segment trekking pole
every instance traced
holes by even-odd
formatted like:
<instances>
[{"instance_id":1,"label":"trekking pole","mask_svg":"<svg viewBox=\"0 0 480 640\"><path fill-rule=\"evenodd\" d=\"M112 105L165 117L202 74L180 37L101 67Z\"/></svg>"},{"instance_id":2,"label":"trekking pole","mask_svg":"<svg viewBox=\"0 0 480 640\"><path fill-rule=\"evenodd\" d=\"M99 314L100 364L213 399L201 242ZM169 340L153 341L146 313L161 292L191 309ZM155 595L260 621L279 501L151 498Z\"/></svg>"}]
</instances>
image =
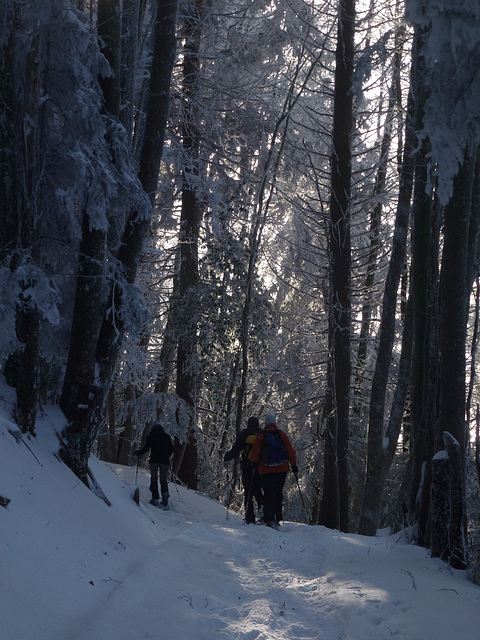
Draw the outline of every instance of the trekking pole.
<instances>
[{"instance_id":1,"label":"trekking pole","mask_svg":"<svg viewBox=\"0 0 480 640\"><path fill-rule=\"evenodd\" d=\"M307 526L309 523L309 519L307 510L300 487L297 473L294 473L295 478L302 504L305 511L306 521Z\"/></svg>"},{"instance_id":2,"label":"trekking pole","mask_svg":"<svg viewBox=\"0 0 480 640\"><path fill-rule=\"evenodd\" d=\"M177 495L180 502L182 501L180 495L176 479L175 473L171 469L171 476L173 480L174 485L176 489Z\"/></svg>"},{"instance_id":3,"label":"trekking pole","mask_svg":"<svg viewBox=\"0 0 480 640\"><path fill-rule=\"evenodd\" d=\"M228 465L227 463L226 468L227 486L226 505L226 518L228 521L229 517L229 507L230 493L230 489L229 482L230 484L229 477L228 469Z\"/></svg>"},{"instance_id":4,"label":"trekking pole","mask_svg":"<svg viewBox=\"0 0 480 640\"><path fill-rule=\"evenodd\" d=\"M248 508L251 500L253 506L253 494L252 496L253 490L254 476L254 472L253 470L251 477L245 502L245 512L244 521L247 525L247 520L246 520Z\"/></svg>"}]
</instances>

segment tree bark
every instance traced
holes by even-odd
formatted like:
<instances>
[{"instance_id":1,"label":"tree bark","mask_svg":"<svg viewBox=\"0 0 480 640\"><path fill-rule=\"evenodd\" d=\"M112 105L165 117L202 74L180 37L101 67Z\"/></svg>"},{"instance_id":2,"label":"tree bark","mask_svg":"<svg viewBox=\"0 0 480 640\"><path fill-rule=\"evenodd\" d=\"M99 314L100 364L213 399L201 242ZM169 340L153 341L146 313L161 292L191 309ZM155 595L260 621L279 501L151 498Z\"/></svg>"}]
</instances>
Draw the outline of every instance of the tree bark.
<instances>
[{"instance_id":1,"label":"tree bark","mask_svg":"<svg viewBox=\"0 0 480 640\"><path fill-rule=\"evenodd\" d=\"M197 0L186 5L184 23L184 36L185 40L183 68L183 146L184 164L182 184L182 201L179 240L180 257L179 280L179 299L177 307L177 326L181 327L178 335L176 393L193 408L196 402L197 372L198 285L199 281L198 266L198 248L200 225L203 213L201 198L199 191L199 156L201 140L199 128L198 87L200 64L200 47L202 27L203 0ZM192 424L189 428L186 443L175 442L174 463L176 471L181 479L192 489L197 489L198 482L197 475L198 458L196 440L196 425Z\"/></svg>"},{"instance_id":2,"label":"tree bark","mask_svg":"<svg viewBox=\"0 0 480 640\"><path fill-rule=\"evenodd\" d=\"M26 56L25 77L22 118L22 170L23 188L21 194L18 246L20 253L20 261L30 275L21 280L22 291L17 309L16 325L18 338L23 347L20 356L17 384L17 392L16 419L22 430L34 435L40 383L40 314L34 299L29 295L29 289L35 286L36 281L35 270L40 268L38 247L39 203L40 151L40 99L41 91L40 54L41 43L39 35L35 35Z\"/></svg>"},{"instance_id":3,"label":"tree bark","mask_svg":"<svg viewBox=\"0 0 480 640\"><path fill-rule=\"evenodd\" d=\"M464 510L465 506L464 477L464 456L459 443L450 433L444 432L443 436L445 449L440 451L432 460L432 489L431 494L432 512L431 516L432 524L431 549L432 557L438 557L447 562L454 568L464 570L467 566L467 551L465 517Z\"/></svg>"},{"instance_id":4,"label":"tree bark","mask_svg":"<svg viewBox=\"0 0 480 640\"><path fill-rule=\"evenodd\" d=\"M469 229L468 251L467 274L467 291L472 291L474 283L476 280L475 299L475 306L472 337L470 351L469 384L466 403L467 452L469 450L469 442L468 431L471 420L471 414L472 400L477 381L476 372L479 331L480 309L480 303L479 252L480 224L480 147L476 152L475 169L472 196L471 215ZM467 303L469 308L469 299ZM466 310L468 315L469 309Z\"/></svg>"},{"instance_id":5,"label":"tree bark","mask_svg":"<svg viewBox=\"0 0 480 640\"><path fill-rule=\"evenodd\" d=\"M413 339L412 382L412 397L411 401L412 413L411 448L411 477L409 478L410 490L408 509L411 514L416 513L423 466L427 458L426 432L424 404L428 374L427 359L429 340L427 321L428 315L428 296L431 261L430 257L432 208L431 179L427 157L430 151L428 140L422 140L415 156L415 179L413 204L412 269ZM421 131L423 124L426 89L424 83L426 72L423 50L425 35L425 30L416 30L416 60L417 70L414 86L416 104L415 129Z\"/></svg>"},{"instance_id":6,"label":"tree bark","mask_svg":"<svg viewBox=\"0 0 480 640\"><path fill-rule=\"evenodd\" d=\"M458 462L455 468L458 475L459 493L454 511L452 506L451 521L452 534L448 551L448 559L454 566L466 564L464 537L466 530L466 479L465 475L466 431L465 415L466 409L466 361L465 354L468 301L471 289L467 288L469 280L467 276L469 232L475 162L475 154L466 149L464 162L453 182L453 192L445 212L444 237L440 283L440 350L438 432L436 446L438 450L442 445L448 432L458 444Z\"/></svg>"},{"instance_id":7,"label":"tree bark","mask_svg":"<svg viewBox=\"0 0 480 640\"><path fill-rule=\"evenodd\" d=\"M16 153L18 142L16 133L17 129L17 121L16 117L17 109L13 108L16 103L14 83L14 68L13 53L15 49L15 34L13 9L9 3L6 13L2 18L7 36L0 46L0 102L2 106L2 118L0 122L0 221L2 232L2 242L0 248L0 261L4 259L15 248L17 237L17 229L18 225Z\"/></svg>"},{"instance_id":8,"label":"tree bark","mask_svg":"<svg viewBox=\"0 0 480 640\"><path fill-rule=\"evenodd\" d=\"M87 476L88 458L97 431L89 428L89 409L92 398L97 392L95 380L95 364L96 342L101 314L103 274L106 235L104 229L96 229L92 227L89 215L84 211L77 277L77 284L71 329L69 350L61 396L59 403L68 423L63 433L63 440L68 443L68 448L60 450L62 457L66 463L84 483L88 485Z\"/></svg>"},{"instance_id":9,"label":"tree bark","mask_svg":"<svg viewBox=\"0 0 480 640\"><path fill-rule=\"evenodd\" d=\"M331 440L331 455L325 458L324 488L320 516L320 524L347 531L349 527L348 464L347 456L348 452L351 363L350 358L350 314L351 310L350 287L351 256L350 219L351 166L352 158L351 140L353 128L353 94L352 87L355 21L355 0L341 0L339 10L336 55L333 131L333 150L331 158L331 185L329 231L330 269L329 328L329 382L332 401L332 409L328 432ZM330 504L335 497L335 506Z\"/></svg>"}]
</instances>

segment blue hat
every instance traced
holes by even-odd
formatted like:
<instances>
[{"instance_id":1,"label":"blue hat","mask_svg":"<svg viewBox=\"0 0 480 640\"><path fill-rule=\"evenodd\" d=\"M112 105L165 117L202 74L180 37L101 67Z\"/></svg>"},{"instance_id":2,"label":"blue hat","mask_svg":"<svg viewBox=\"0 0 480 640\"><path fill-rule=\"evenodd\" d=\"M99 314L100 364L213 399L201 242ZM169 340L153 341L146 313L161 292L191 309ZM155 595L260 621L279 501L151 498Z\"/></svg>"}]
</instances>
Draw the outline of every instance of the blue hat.
<instances>
[{"instance_id":1,"label":"blue hat","mask_svg":"<svg viewBox=\"0 0 480 640\"><path fill-rule=\"evenodd\" d=\"M273 424L277 424L276 423L275 415L270 413L266 415L265 420L265 427L273 423Z\"/></svg>"}]
</instances>

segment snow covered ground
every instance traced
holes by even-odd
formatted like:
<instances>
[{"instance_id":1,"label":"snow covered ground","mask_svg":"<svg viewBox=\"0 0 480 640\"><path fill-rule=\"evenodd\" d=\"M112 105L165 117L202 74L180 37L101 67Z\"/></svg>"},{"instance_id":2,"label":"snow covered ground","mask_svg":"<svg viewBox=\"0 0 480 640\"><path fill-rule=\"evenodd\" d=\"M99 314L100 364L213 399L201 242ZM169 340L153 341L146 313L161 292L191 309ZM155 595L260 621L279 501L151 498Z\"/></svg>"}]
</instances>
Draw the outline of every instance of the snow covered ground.
<instances>
[{"instance_id":1,"label":"snow covered ground","mask_svg":"<svg viewBox=\"0 0 480 640\"><path fill-rule=\"evenodd\" d=\"M105 464L93 458L90 468L111 503L110 507L89 490L53 455L58 446L53 428L60 428L59 417L52 411L40 423L37 438L17 441L9 431L16 427L0 416L0 495L11 499L7 508L0 507L0 639L5 640L214 640L290 640L311 639L334 640L447 640L480 638L480 588L466 580L464 572L453 571L438 560L430 559L426 550L406 544L405 535L366 537L288 522L278 531L244 523L242 516L199 494L170 484L172 510L165 512L148 504L148 473L140 468L138 478L142 502L139 508L132 499L135 469ZM0 412L11 404L5 386L0 387Z\"/></svg>"}]
</instances>

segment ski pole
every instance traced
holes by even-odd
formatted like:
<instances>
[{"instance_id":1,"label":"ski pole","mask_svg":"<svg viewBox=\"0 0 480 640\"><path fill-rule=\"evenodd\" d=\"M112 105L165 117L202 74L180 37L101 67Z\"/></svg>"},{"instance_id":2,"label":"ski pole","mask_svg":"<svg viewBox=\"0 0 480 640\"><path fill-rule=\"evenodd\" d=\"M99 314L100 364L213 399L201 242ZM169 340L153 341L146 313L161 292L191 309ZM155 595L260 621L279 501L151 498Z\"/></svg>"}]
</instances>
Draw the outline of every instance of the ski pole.
<instances>
[{"instance_id":1,"label":"ski pole","mask_svg":"<svg viewBox=\"0 0 480 640\"><path fill-rule=\"evenodd\" d=\"M251 500L252 502L252 509L253 507L253 487L255 470L253 468L251 478L249 483L248 492L246 493L245 508L245 515L244 520L246 524L246 521L247 513L250 502Z\"/></svg>"},{"instance_id":2,"label":"ski pole","mask_svg":"<svg viewBox=\"0 0 480 640\"><path fill-rule=\"evenodd\" d=\"M177 495L180 502L182 501L180 497L180 495L179 490L177 485L175 473L171 469L171 476L173 480L174 485L176 489Z\"/></svg>"},{"instance_id":3,"label":"ski pole","mask_svg":"<svg viewBox=\"0 0 480 640\"><path fill-rule=\"evenodd\" d=\"M307 510L300 487L297 473L294 473L295 478L302 504L305 511L306 521L307 526L309 523L309 519Z\"/></svg>"},{"instance_id":4,"label":"ski pole","mask_svg":"<svg viewBox=\"0 0 480 640\"><path fill-rule=\"evenodd\" d=\"M140 457L136 456L137 460L136 465L136 472L135 481L135 485L137 485L138 475L139 462L139 458Z\"/></svg>"},{"instance_id":5,"label":"ski pole","mask_svg":"<svg viewBox=\"0 0 480 640\"><path fill-rule=\"evenodd\" d=\"M230 491L229 480L228 463L226 467L227 485L226 505L226 518L228 521L229 517L229 511Z\"/></svg>"}]
</instances>

